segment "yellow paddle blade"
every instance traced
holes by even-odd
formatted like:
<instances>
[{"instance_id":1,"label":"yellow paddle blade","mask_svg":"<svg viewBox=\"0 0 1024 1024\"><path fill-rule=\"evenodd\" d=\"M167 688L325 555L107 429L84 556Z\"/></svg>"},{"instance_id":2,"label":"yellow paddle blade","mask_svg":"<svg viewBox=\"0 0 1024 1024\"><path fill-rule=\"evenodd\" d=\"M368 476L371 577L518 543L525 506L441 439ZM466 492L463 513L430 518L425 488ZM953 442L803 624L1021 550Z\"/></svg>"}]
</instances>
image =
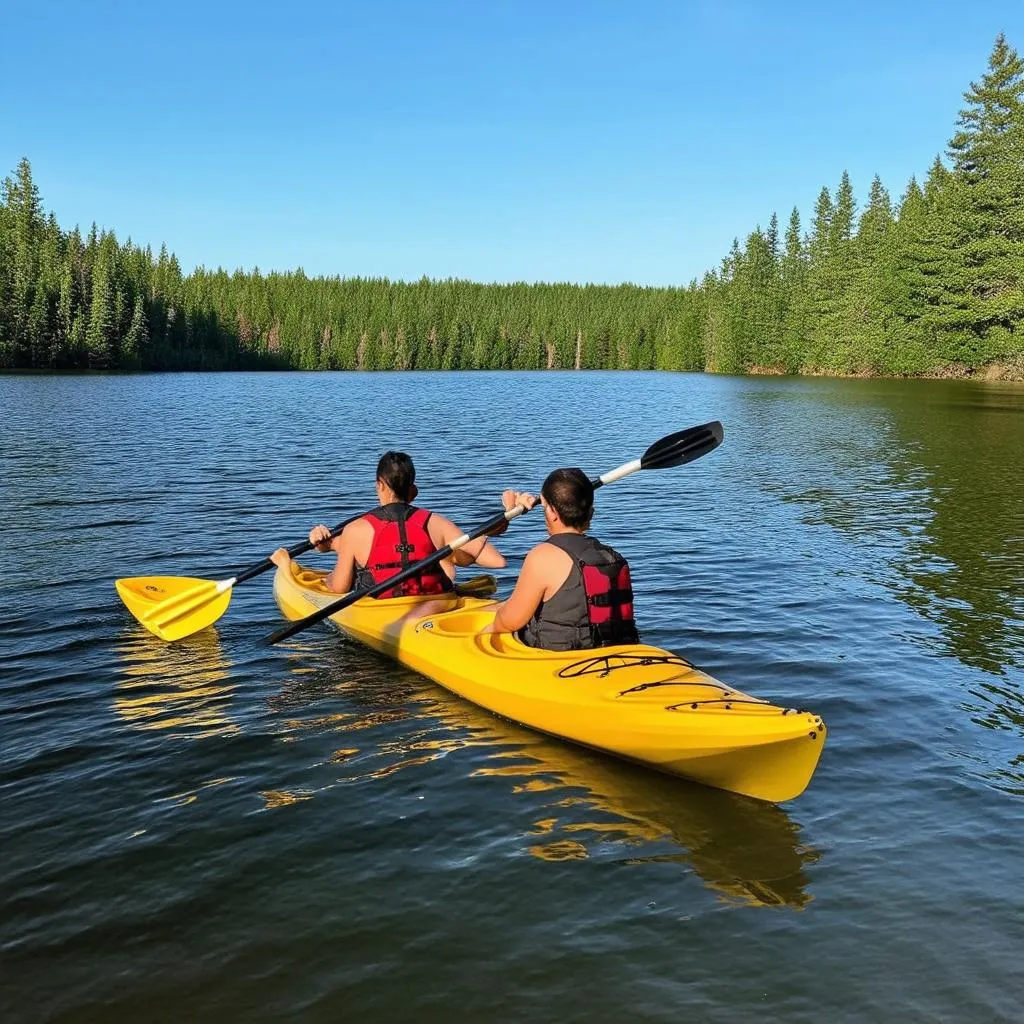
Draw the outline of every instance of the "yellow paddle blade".
<instances>
[{"instance_id":1,"label":"yellow paddle blade","mask_svg":"<svg viewBox=\"0 0 1024 1024\"><path fill-rule=\"evenodd\" d=\"M154 576L146 577L123 578L115 581L116 588L123 602L136 619L153 634L167 641L179 640L210 625L222 616L231 601L231 581L218 582L189 577Z\"/></svg>"}]
</instances>

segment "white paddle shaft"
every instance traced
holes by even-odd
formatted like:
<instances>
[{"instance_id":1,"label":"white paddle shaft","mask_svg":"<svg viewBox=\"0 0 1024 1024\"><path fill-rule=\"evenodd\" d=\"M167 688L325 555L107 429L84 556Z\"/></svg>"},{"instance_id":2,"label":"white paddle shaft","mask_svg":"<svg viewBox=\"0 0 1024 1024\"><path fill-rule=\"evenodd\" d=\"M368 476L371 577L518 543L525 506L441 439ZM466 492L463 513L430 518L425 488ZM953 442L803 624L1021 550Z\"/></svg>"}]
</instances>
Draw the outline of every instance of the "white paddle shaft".
<instances>
[{"instance_id":1,"label":"white paddle shaft","mask_svg":"<svg viewBox=\"0 0 1024 1024\"><path fill-rule=\"evenodd\" d=\"M505 511L504 516L506 520L510 522L513 519L526 513L528 510L525 506L517 504L511 509ZM448 545L453 552L461 548L473 539L469 534L465 533L452 541Z\"/></svg>"},{"instance_id":2,"label":"white paddle shaft","mask_svg":"<svg viewBox=\"0 0 1024 1024\"><path fill-rule=\"evenodd\" d=\"M600 480L601 484L608 484L619 480L641 469L641 459L634 459L600 476Z\"/></svg>"}]
</instances>

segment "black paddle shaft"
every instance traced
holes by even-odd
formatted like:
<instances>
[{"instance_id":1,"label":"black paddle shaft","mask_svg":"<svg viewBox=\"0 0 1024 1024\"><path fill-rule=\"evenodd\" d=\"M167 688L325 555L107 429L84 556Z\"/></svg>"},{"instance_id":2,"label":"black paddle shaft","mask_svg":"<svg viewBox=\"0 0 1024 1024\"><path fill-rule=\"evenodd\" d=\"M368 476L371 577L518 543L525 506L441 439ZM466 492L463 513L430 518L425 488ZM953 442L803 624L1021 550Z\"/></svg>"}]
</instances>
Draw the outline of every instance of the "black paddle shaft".
<instances>
[{"instance_id":1,"label":"black paddle shaft","mask_svg":"<svg viewBox=\"0 0 1024 1024\"><path fill-rule=\"evenodd\" d=\"M274 567L274 563L268 558L246 568L237 574L234 579L234 585L237 585L263 573ZM317 546L307 540L307 541L287 549L290 557L294 558L313 549ZM362 514L351 517L334 527L331 531L329 537L334 538L343 531L345 527L361 518Z\"/></svg>"}]
</instances>

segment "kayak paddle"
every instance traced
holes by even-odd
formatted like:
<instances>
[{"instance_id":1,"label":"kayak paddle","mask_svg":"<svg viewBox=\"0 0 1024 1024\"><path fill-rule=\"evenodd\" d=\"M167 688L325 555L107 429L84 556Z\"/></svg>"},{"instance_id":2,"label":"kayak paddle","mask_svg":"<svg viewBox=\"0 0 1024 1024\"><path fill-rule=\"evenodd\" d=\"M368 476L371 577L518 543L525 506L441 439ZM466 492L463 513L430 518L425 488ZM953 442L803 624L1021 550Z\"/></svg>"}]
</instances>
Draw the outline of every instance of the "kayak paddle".
<instances>
[{"instance_id":1,"label":"kayak paddle","mask_svg":"<svg viewBox=\"0 0 1024 1024\"><path fill-rule=\"evenodd\" d=\"M305 617L282 627L266 637L266 644L275 644L351 605L360 599L376 597L447 558L458 549L528 511L522 506L518 505L494 516L470 533L460 536L444 547L386 580L362 591L353 591ZM641 456L614 469L591 481L595 489L641 470L665 469L691 462L712 451L720 445L724 436L722 424L717 420L668 435L651 445Z\"/></svg>"},{"instance_id":2,"label":"kayak paddle","mask_svg":"<svg viewBox=\"0 0 1024 1024\"><path fill-rule=\"evenodd\" d=\"M208 626L220 618L230 603L233 587L274 567L269 557L241 571L231 578L219 581L190 577L161 576L122 578L114 581L117 592L128 609L145 628L167 642L179 640ZM316 546L307 541L288 549L293 558L312 549ZM355 516L331 529L330 538L337 536L347 525L361 516Z\"/></svg>"}]
</instances>

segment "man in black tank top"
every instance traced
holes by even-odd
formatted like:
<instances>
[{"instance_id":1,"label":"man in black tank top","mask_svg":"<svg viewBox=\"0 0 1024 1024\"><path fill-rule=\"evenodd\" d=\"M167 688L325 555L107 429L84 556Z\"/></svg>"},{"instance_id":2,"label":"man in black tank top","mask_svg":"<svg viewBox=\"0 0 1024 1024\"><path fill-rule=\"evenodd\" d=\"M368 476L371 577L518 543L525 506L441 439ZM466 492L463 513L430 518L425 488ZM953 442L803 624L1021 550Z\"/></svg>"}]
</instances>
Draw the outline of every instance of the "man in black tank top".
<instances>
[{"instance_id":1,"label":"man in black tank top","mask_svg":"<svg viewBox=\"0 0 1024 1024\"><path fill-rule=\"evenodd\" d=\"M543 483L541 498L549 539L533 548L526 558L512 595L498 607L490 632L515 633L526 645L555 651L573 650L636 643L638 639L633 613L633 598L628 565L621 555L586 534L593 514L594 488L581 469L555 469ZM501 498L507 510L519 504L531 509L539 499L525 492L506 491Z\"/></svg>"}]
</instances>

